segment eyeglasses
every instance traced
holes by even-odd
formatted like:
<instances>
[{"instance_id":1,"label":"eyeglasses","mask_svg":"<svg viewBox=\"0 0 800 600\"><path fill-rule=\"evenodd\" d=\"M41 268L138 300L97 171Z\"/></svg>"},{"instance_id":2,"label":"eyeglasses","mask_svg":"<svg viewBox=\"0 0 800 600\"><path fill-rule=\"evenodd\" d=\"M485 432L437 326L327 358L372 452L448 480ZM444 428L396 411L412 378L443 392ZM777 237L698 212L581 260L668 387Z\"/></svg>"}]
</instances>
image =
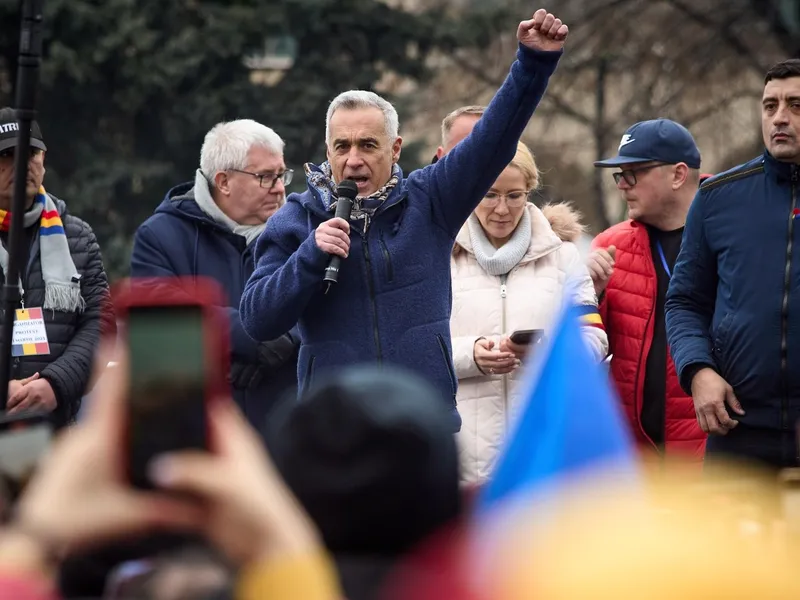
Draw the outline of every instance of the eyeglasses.
<instances>
[{"instance_id":1,"label":"eyeglasses","mask_svg":"<svg viewBox=\"0 0 800 600\"><path fill-rule=\"evenodd\" d=\"M623 177L627 184L631 187L635 186L637 183L636 173L644 173L658 167L666 165L668 163L658 163L633 169L626 169L612 174L616 184L618 185Z\"/></svg>"},{"instance_id":2,"label":"eyeglasses","mask_svg":"<svg viewBox=\"0 0 800 600\"><path fill-rule=\"evenodd\" d=\"M293 170L289 169L277 174L273 173L259 174L237 169L229 169L232 171L250 175L256 177L259 181L259 187L272 189L279 179L285 185L289 185L293 178Z\"/></svg>"},{"instance_id":3,"label":"eyeglasses","mask_svg":"<svg viewBox=\"0 0 800 600\"><path fill-rule=\"evenodd\" d=\"M518 208L524 206L528 199L529 191L523 191L513 191L506 194L501 194L493 192L489 192L483 197L482 204L488 208L493 208L497 206L502 198L505 198L507 206L511 208Z\"/></svg>"}]
</instances>

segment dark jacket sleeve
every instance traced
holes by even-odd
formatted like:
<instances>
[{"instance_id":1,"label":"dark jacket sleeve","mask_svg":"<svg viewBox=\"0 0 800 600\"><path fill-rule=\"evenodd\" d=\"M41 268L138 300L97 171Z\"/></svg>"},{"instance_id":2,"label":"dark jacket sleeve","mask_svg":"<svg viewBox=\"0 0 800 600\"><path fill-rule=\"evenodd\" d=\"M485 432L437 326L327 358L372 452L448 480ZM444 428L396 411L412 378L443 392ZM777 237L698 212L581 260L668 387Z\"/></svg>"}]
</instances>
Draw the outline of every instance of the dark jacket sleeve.
<instances>
[{"instance_id":1,"label":"dark jacket sleeve","mask_svg":"<svg viewBox=\"0 0 800 600\"><path fill-rule=\"evenodd\" d=\"M693 202L688 214L680 251L669 286L665 307L666 326L670 350L678 373L681 386L687 394L691 394L691 379L700 367L707 366L715 368L715 361L712 352L713 345L710 330L714 311L718 278L716 258L709 247L705 233L704 214L706 198L704 192L700 191Z\"/></svg>"},{"instance_id":2,"label":"dark jacket sleeve","mask_svg":"<svg viewBox=\"0 0 800 600\"><path fill-rule=\"evenodd\" d=\"M280 374L291 361L296 361L300 344L300 336L297 327L273 340L258 343L258 363L254 364L233 361L231 367L230 382L235 389L253 389L261 385L265 378L270 378Z\"/></svg>"},{"instance_id":3,"label":"dark jacket sleeve","mask_svg":"<svg viewBox=\"0 0 800 600\"><path fill-rule=\"evenodd\" d=\"M240 303L240 313L245 331L256 340L262 341L275 339L294 327L314 294L320 291L324 271L330 256L316 246L313 230L309 230L304 209L296 202L290 201L268 220L266 229L258 239L255 252L256 268L246 285Z\"/></svg>"},{"instance_id":4,"label":"dark jacket sleeve","mask_svg":"<svg viewBox=\"0 0 800 600\"><path fill-rule=\"evenodd\" d=\"M545 92L550 77L555 70L563 51L535 51L521 45L509 74L468 137L436 163L424 169L430 179L428 186L431 197L433 217L453 238L497 178L513 159L521 136Z\"/></svg>"},{"instance_id":5,"label":"dark jacket sleeve","mask_svg":"<svg viewBox=\"0 0 800 600\"><path fill-rule=\"evenodd\" d=\"M259 359L259 363L265 369L267 373L271 373L280 369L290 360L295 357L300 345L300 338L297 326L290 331L278 338L260 343L258 351Z\"/></svg>"},{"instance_id":6,"label":"dark jacket sleeve","mask_svg":"<svg viewBox=\"0 0 800 600\"><path fill-rule=\"evenodd\" d=\"M185 276L172 262L171 255L162 245L161 239L169 239L169 231L159 232L154 231L149 224L145 223L138 228L134 238L134 244L131 261L131 277L138 278L170 278ZM234 307L222 307L228 321L231 334L231 349L233 360L249 363L257 363L257 343L246 334L242 326L238 308Z\"/></svg>"},{"instance_id":7,"label":"dark jacket sleeve","mask_svg":"<svg viewBox=\"0 0 800 600\"><path fill-rule=\"evenodd\" d=\"M86 392L94 364L94 357L101 335L113 335L116 331L115 320L111 306L108 280L102 261L100 249L95 236L89 225L81 221L80 245L78 251L85 251L88 257L81 281L81 292L85 302L85 309L79 316L75 331L62 355L42 370L40 375L50 383L54 390L58 403L57 412L66 416L65 422L74 418L79 409L82 395Z\"/></svg>"}]
</instances>

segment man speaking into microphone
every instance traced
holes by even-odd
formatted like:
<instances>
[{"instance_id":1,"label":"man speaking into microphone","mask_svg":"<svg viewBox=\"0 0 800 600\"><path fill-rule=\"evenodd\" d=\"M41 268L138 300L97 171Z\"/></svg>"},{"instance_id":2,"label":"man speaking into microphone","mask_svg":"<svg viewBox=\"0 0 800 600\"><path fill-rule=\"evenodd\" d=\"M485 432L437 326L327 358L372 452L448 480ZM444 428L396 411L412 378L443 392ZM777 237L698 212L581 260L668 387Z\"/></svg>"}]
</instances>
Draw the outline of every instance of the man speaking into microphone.
<instances>
[{"instance_id":1,"label":"man speaking into microphone","mask_svg":"<svg viewBox=\"0 0 800 600\"><path fill-rule=\"evenodd\" d=\"M398 164L402 145L397 114L392 104L372 92L350 91L338 95L329 106L326 119L327 161L320 165L306 164L307 191L289 196L285 206L270 219L255 248L256 268L246 286L240 302L240 315L245 331L256 340L274 339L298 324L301 338L298 366L300 392L325 371L346 365L366 363L391 364L410 369L434 383L454 420L454 431L461 427L455 404L457 381L453 370L449 322L451 309L450 254L458 231L514 156L518 142L559 61L568 29L559 19L541 9L517 27L519 48L510 73L470 135L439 161L405 177ZM335 216L339 182L353 180L358 190L348 219ZM332 255L342 258L335 283L323 281Z\"/></svg>"}]
</instances>

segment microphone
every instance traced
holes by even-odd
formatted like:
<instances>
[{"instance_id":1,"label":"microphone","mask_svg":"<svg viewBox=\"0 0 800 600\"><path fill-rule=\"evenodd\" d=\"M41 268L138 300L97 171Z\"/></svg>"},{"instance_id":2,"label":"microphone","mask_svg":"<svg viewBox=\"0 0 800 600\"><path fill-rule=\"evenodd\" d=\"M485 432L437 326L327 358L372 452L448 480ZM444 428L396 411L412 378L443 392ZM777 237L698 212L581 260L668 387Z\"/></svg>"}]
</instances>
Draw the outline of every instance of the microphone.
<instances>
[{"instance_id":1,"label":"microphone","mask_svg":"<svg viewBox=\"0 0 800 600\"><path fill-rule=\"evenodd\" d=\"M337 189L338 202L336 206L335 217L342 218L349 222L353 203L358 191L357 184L353 181L348 179L340 182ZM338 282L338 274L342 259L339 255L333 255L330 259L329 264L325 271L324 282L328 284L325 293L328 292L332 284Z\"/></svg>"}]
</instances>

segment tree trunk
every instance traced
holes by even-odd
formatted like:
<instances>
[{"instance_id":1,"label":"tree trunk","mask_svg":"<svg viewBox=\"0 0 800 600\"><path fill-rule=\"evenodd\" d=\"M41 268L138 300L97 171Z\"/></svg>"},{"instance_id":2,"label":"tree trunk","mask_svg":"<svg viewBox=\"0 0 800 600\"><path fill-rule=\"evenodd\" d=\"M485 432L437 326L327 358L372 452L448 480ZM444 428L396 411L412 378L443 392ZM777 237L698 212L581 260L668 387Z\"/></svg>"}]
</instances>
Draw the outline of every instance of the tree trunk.
<instances>
[{"instance_id":1,"label":"tree trunk","mask_svg":"<svg viewBox=\"0 0 800 600\"><path fill-rule=\"evenodd\" d=\"M595 101L594 137L596 154L596 160L604 160L607 147L608 132L605 117L605 111L606 97L605 93L606 83L606 76L608 68L608 59L602 55L597 64ZM603 181L603 177L606 173L606 169L595 168L593 174L595 203L597 215L597 222L601 224L603 231L611 225L607 215L607 209Z\"/></svg>"}]
</instances>

